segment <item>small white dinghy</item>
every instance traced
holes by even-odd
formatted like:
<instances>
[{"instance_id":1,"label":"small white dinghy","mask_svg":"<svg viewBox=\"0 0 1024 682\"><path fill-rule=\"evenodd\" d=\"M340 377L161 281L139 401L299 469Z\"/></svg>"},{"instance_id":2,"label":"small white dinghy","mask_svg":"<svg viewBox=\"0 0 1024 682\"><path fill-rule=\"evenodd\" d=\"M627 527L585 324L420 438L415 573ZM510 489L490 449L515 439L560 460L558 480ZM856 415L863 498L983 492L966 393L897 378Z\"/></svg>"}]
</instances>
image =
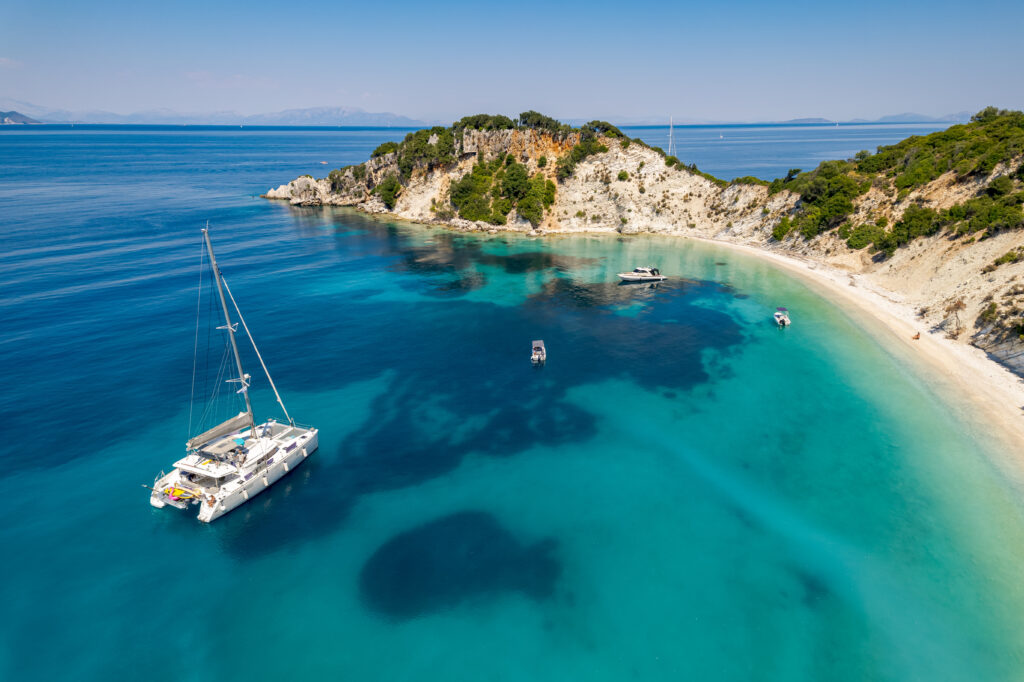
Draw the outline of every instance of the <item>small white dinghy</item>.
<instances>
[{"instance_id":1,"label":"small white dinghy","mask_svg":"<svg viewBox=\"0 0 1024 682\"><path fill-rule=\"evenodd\" d=\"M773 317L777 325L781 328L790 326L791 322L787 308L783 307L778 307Z\"/></svg>"},{"instance_id":2,"label":"small white dinghy","mask_svg":"<svg viewBox=\"0 0 1024 682\"><path fill-rule=\"evenodd\" d=\"M535 365L544 364L546 361L546 348L543 340L534 340L532 343L531 362Z\"/></svg>"},{"instance_id":3,"label":"small white dinghy","mask_svg":"<svg viewBox=\"0 0 1024 682\"><path fill-rule=\"evenodd\" d=\"M651 267L637 267L632 272L626 273L619 273L617 277L626 282L651 282L662 281L666 279L657 268Z\"/></svg>"}]
</instances>

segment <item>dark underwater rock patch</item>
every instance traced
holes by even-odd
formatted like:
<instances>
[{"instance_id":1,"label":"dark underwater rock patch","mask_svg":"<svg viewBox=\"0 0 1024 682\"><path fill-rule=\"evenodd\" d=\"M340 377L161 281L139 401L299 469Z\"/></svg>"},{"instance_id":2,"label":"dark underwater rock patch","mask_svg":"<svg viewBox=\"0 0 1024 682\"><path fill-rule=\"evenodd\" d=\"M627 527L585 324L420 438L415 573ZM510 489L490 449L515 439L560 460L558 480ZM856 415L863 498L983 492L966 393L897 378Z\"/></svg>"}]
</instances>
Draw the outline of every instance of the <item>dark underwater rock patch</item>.
<instances>
[{"instance_id":1,"label":"dark underwater rock patch","mask_svg":"<svg viewBox=\"0 0 1024 682\"><path fill-rule=\"evenodd\" d=\"M360 591L365 604L374 611L392 618L406 619L454 607L466 601L496 596L508 592L519 592L537 600L544 600L552 595L562 567L552 555L557 543L551 538L530 545L522 544L489 513L478 511L464 511L440 518L394 536L374 552L360 572Z\"/></svg>"}]
</instances>

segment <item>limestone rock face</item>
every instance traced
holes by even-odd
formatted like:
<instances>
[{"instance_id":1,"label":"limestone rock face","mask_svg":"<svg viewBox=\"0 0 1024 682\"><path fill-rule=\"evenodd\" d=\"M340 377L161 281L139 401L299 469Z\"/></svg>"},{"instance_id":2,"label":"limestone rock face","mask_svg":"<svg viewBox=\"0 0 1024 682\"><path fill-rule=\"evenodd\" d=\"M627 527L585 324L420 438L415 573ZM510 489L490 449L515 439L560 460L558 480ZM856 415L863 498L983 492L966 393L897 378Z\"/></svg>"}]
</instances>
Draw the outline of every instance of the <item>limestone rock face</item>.
<instances>
[{"instance_id":1,"label":"limestone rock face","mask_svg":"<svg viewBox=\"0 0 1024 682\"><path fill-rule=\"evenodd\" d=\"M269 190L263 197L270 199L287 200L294 205L304 205L311 206L336 203L335 198L332 194L331 185L327 179L315 179L308 176L302 176L285 185Z\"/></svg>"}]
</instances>

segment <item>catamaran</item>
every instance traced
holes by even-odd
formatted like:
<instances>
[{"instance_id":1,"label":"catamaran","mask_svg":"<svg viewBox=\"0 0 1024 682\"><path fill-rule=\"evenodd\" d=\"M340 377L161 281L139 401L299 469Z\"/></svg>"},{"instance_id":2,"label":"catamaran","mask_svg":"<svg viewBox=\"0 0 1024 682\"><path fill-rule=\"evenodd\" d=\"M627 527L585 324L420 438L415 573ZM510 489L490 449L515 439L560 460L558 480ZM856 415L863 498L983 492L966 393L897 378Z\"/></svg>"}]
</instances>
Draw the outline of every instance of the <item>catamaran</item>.
<instances>
[{"instance_id":1,"label":"catamaran","mask_svg":"<svg viewBox=\"0 0 1024 682\"><path fill-rule=\"evenodd\" d=\"M207 228L202 230L204 240L224 317L224 325L216 328L226 331L225 357L222 370L226 375L228 349L233 358L237 376L227 379L227 383L239 386L235 394L244 397L244 411L203 431L186 441L184 457L175 462L170 473L160 473L151 489L150 504L158 508L170 506L180 509L198 505L198 519L203 522L211 522L235 509L267 489L303 462L318 446L318 429L298 424L290 417L231 292L217 265ZM244 372L236 338L238 322L233 322L227 299L229 299L284 414L286 424L271 418L260 424L256 423L248 390L251 376ZM219 393L220 381L215 389L215 398ZM200 298L203 288L200 274ZM197 316L197 350L199 321Z\"/></svg>"}]
</instances>

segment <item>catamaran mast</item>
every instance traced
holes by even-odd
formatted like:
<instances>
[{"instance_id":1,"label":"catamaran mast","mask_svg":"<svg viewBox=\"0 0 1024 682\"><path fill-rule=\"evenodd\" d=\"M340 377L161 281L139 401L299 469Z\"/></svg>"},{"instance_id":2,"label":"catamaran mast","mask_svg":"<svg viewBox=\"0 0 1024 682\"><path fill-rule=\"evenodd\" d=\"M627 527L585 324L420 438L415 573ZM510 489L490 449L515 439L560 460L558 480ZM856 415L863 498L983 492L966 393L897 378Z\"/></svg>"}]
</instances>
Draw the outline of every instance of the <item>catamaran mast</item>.
<instances>
[{"instance_id":1,"label":"catamaran mast","mask_svg":"<svg viewBox=\"0 0 1024 682\"><path fill-rule=\"evenodd\" d=\"M255 435L255 426L254 417L248 390L248 382L242 365L238 348L235 337L235 327L232 323L225 296L221 273L215 259L207 227L202 230L218 290L220 300L222 305L226 325L217 329L227 329L238 372L238 379L229 381L240 383L240 391L244 396L246 407L253 435Z\"/></svg>"}]
</instances>

